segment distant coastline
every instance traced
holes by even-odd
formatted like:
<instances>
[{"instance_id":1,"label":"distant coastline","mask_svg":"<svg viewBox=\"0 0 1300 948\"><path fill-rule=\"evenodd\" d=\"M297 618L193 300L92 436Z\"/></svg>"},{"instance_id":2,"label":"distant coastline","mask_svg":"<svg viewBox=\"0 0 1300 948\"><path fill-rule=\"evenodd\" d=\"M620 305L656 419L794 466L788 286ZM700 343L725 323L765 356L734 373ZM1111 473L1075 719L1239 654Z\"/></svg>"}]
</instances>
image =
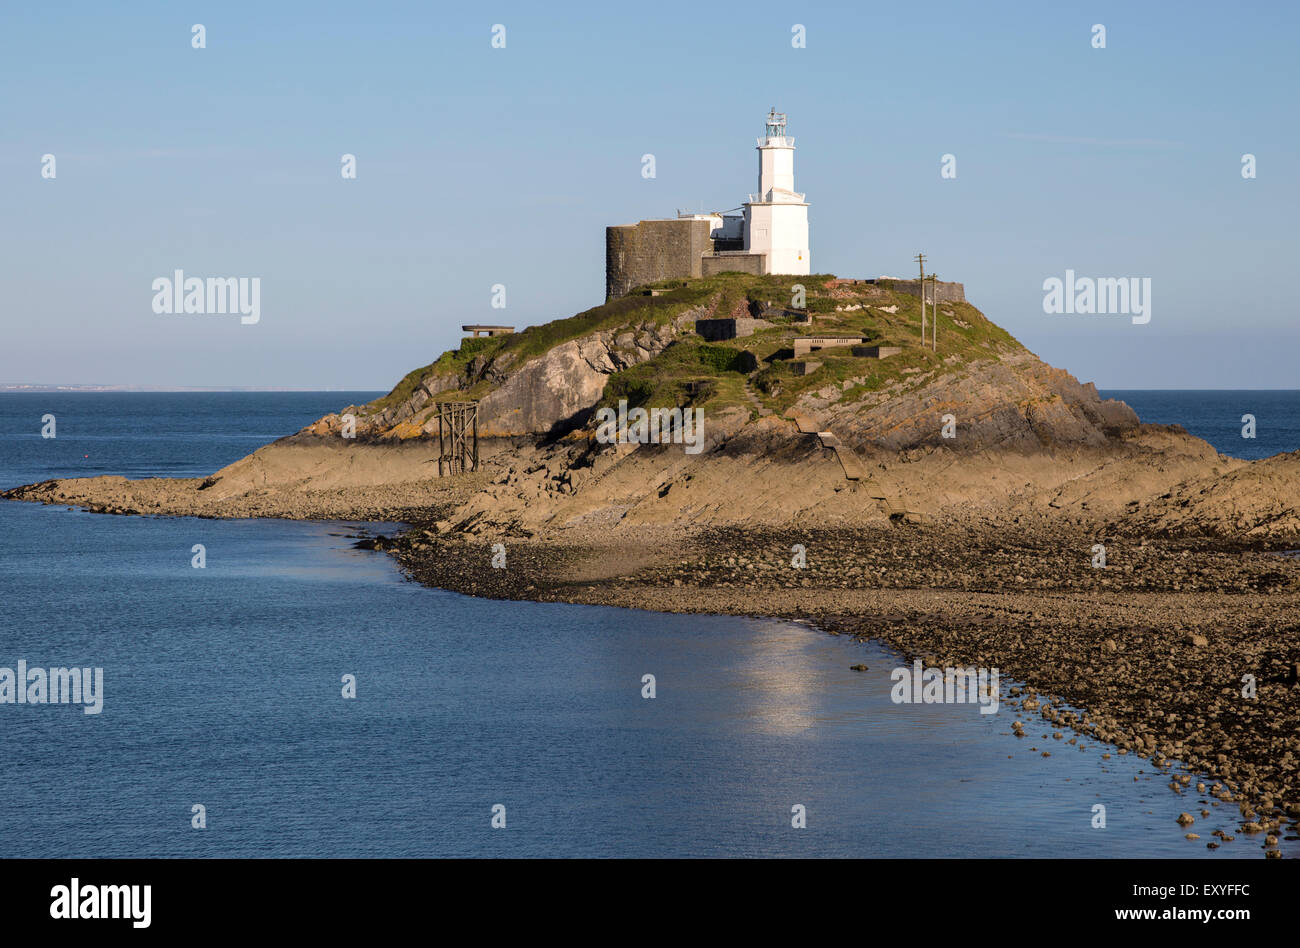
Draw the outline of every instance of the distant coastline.
<instances>
[{"instance_id":1,"label":"distant coastline","mask_svg":"<svg viewBox=\"0 0 1300 948\"><path fill-rule=\"evenodd\" d=\"M242 386L215 385L211 386L181 386L134 384L60 383L0 383L0 392L147 392L158 393L181 392L326 392L381 391L381 388L340 386L321 387ZM1099 386L1099 390L1106 392L1146 392L1159 393L1170 392L1189 393L1212 392L1218 393L1235 392L1300 392L1300 388L1264 388L1248 389L1228 387L1210 388L1148 388L1117 386Z\"/></svg>"},{"instance_id":2,"label":"distant coastline","mask_svg":"<svg viewBox=\"0 0 1300 948\"><path fill-rule=\"evenodd\" d=\"M309 388L265 386L177 386L122 384L69 383L61 384L28 383L0 383L0 392L12 393L25 392L41 393L60 392L83 392L87 393L108 392L175 393L196 392L324 392L369 391L365 388L352 389L347 387Z\"/></svg>"}]
</instances>

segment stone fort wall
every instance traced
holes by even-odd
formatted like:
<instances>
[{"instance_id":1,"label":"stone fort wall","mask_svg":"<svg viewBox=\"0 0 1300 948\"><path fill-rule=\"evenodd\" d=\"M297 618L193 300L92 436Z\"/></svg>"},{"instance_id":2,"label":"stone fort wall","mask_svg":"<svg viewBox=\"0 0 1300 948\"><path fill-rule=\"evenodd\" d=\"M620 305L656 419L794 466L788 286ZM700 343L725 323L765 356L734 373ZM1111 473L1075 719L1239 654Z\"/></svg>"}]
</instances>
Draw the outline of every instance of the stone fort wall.
<instances>
[{"instance_id":1,"label":"stone fort wall","mask_svg":"<svg viewBox=\"0 0 1300 948\"><path fill-rule=\"evenodd\" d=\"M754 275L763 275L765 271L764 264L764 258L762 254L744 252L709 255L703 257L701 261L701 271L703 276L709 276L728 271L737 271Z\"/></svg>"},{"instance_id":2,"label":"stone fort wall","mask_svg":"<svg viewBox=\"0 0 1300 948\"><path fill-rule=\"evenodd\" d=\"M765 272L763 255L748 253L715 253L710 221L685 218L642 221L634 225L612 226L606 228L606 301L623 297L635 287L663 280L707 276L731 270L761 276ZM937 303L965 302L964 284L939 281L933 286ZM914 296L920 296L919 280L879 279L853 282L872 284Z\"/></svg>"},{"instance_id":3,"label":"stone fort wall","mask_svg":"<svg viewBox=\"0 0 1300 948\"><path fill-rule=\"evenodd\" d=\"M936 281L933 287L933 298L937 303L956 302L965 302L964 287L963 283ZM871 280L867 281L895 291L919 297L920 293L920 280L900 280L888 279L886 280ZM927 291L928 295L931 289L928 285ZM927 285L931 282L927 279Z\"/></svg>"},{"instance_id":4,"label":"stone fort wall","mask_svg":"<svg viewBox=\"0 0 1300 948\"><path fill-rule=\"evenodd\" d=\"M612 300L624 296L634 287L666 279L701 276L701 256L712 252L711 223L707 220L683 219L644 220L635 225L606 227L606 300Z\"/></svg>"}]
</instances>

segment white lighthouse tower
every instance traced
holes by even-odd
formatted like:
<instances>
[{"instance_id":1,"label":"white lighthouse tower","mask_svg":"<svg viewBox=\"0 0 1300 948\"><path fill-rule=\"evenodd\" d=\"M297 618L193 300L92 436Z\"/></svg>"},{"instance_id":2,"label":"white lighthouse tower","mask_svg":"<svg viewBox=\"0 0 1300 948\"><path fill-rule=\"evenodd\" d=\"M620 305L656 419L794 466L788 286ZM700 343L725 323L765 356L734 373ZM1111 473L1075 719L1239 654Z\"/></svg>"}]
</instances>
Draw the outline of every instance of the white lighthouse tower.
<instances>
[{"instance_id":1,"label":"white lighthouse tower","mask_svg":"<svg viewBox=\"0 0 1300 948\"><path fill-rule=\"evenodd\" d=\"M766 257L765 272L775 274L807 274L811 273L808 231L808 207L803 194L794 191L793 161L794 139L786 136L786 115L772 108L767 118L765 137L757 139L760 162L758 193L750 195L744 206L744 248L746 252L762 254Z\"/></svg>"}]
</instances>

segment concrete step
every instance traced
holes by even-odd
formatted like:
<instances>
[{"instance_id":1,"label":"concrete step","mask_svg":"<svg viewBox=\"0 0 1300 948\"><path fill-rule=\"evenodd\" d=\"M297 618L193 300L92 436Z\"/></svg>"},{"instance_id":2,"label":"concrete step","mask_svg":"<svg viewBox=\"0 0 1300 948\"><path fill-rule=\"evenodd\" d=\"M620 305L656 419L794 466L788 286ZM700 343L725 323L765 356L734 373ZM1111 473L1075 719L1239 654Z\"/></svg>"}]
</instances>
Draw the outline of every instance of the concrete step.
<instances>
[{"instance_id":1,"label":"concrete step","mask_svg":"<svg viewBox=\"0 0 1300 948\"><path fill-rule=\"evenodd\" d=\"M772 410L764 406L761 399L752 387L752 377L754 373L746 377L744 391L745 396L758 413L760 417L765 417L773 414Z\"/></svg>"},{"instance_id":2,"label":"concrete step","mask_svg":"<svg viewBox=\"0 0 1300 948\"><path fill-rule=\"evenodd\" d=\"M863 480L867 478L867 473L860 460L852 449L845 445L837 444L834 449L844 471L846 478L850 480Z\"/></svg>"},{"instance_id":3,"label":"concrete step","mask_svg":"<svg viewBox=\"0 0 1300 948\"><path fill-rule=\"evenodd\" d=\"M815 434L819 432L819 426L813 421L805 415L791 411L788 416L794 421L800 432Z\"/></svg>"},{"instance_id":4,"label":"concrete step","mask_svg":"<svg viewBox=\"0 0 1300 948\"><path fill-rule=\"evenodd\" d=\"M797 412L791 412L788 416L797 426L800 432L817 436L821 445L834 451L846 478L855 481L870 481L870 475L863 463L851 446L841 441L832 431L823 429L809 417ZM908 510L902 505L883 495L871 494L872 499L878 502L882 510L892 517L900 517L908 522L923 522L924 515L918 511Z\"/></svg>"}]
</instances>

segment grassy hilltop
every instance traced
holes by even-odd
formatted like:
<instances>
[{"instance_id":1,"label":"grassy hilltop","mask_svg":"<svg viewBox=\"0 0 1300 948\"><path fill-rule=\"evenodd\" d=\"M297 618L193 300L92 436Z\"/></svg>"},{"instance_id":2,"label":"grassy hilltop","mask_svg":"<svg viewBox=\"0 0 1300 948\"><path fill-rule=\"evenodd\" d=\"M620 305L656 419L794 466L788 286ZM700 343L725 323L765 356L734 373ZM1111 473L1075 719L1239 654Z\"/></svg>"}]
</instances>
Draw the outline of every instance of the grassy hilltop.
<instances>
[{"instance_id":1,"label":"grassy hilltop","mask_svg":"<svg viewBox=\"0 0 1300 948\"><path fill-rule=\"evenodd\" d=\"M671 340L642 360L609 374L602 405L624 398L639 406L758 407L783 413L805 392L855 380L840 396L843 404L911 377L935 378L969 363L1025 351L1016 340L968 303L941 303L938 307L939 352L921 347L919 298L891 288L890 282L837 284L833 275L766 276L726 273L706 278L667 280L634 290L629 296L510 335L463 340L460 347L407 374L389 394L365 407L368 415L395 411L423 389L430 394L424 412L411 412L410 428L439 401L481 399L530 360L545 356L561 344L603 333L613 333L617 345L630 346L632 334L652 329L671 332ZM823 349L809 357L823 364L805 376L792 372L791 336L859 335L866 345L899 346L904 351L883 361L853 356L849 348ZM746 337L711 344L694 333L694 318L760 317L774 324ZM797 284L805 287L805 308L790 308Z\"/></svg>"}]
</instances>

